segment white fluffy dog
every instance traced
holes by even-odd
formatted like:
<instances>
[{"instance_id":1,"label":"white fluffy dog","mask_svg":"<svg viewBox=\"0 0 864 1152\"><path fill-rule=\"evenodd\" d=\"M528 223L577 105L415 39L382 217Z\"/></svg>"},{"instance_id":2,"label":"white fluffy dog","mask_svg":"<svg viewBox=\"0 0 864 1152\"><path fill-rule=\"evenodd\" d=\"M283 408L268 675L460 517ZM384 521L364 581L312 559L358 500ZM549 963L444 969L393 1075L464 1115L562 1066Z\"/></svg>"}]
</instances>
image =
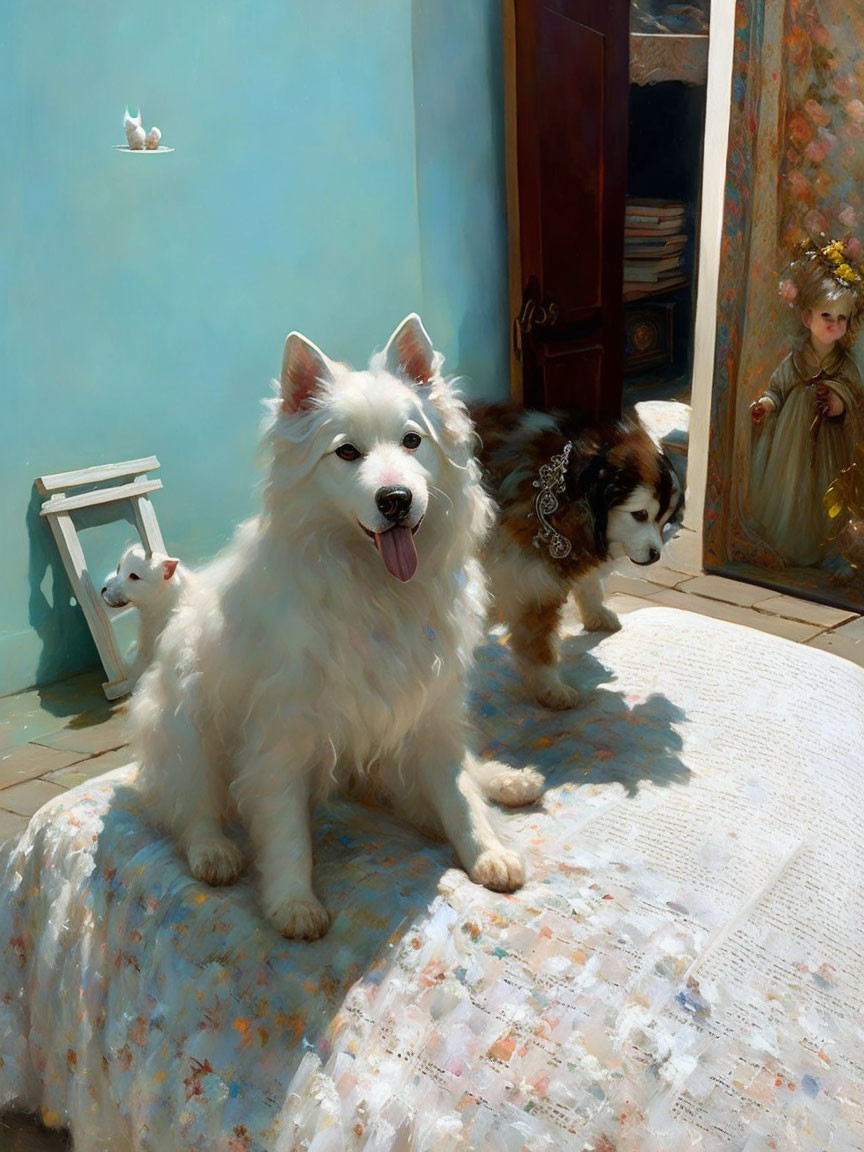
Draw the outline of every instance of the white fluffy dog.
<instances>
[{"instance_id":1,"label":"white fluffy dog","mask_svg":"<svg viewBox=\"0 0 864 1152\"><path fill-rule=\"evenodd\" d=\"M223 822L237 813L249 832L266 916L288 938L317 938L326 931L330 918L313 891L309 804L337 787L378 799L414 825L449 840L471 879L494 890L513 891L523 883L523 863L498 838L485 797L514 807L535 800L543 783L536 773L477 763L467 747L465 677L485 616L485 593L474 551L492 521L492 508L480 485L468 415L440 370L442 363L417 316L410 315L364 372L333 362L297 332L286 338L279 389L264 436L272 458L262 514L241 526L226 552L199 575L198 594L171 619L132 708L143 784L159 820L180 841L194 876L213 884L232 883L243 867L239 849L225 834Z\"/></svg>"},{"instance_id":2,"label":"white fluffy dog","mask_svg":"<svg viewBox=\"0 0 864 1152\"><path fill-rule=\"evenodd\" d=\"M156 644L171 614L192 585L193 575L175 558L159 552L149 552L139 543L126 548L120 559L115 572L106 577L100 594L107 605L119 609L131 604L140 612L137 641L131 656L128 679L134 684L152 661Z\"/></svg>"}]
</instances>

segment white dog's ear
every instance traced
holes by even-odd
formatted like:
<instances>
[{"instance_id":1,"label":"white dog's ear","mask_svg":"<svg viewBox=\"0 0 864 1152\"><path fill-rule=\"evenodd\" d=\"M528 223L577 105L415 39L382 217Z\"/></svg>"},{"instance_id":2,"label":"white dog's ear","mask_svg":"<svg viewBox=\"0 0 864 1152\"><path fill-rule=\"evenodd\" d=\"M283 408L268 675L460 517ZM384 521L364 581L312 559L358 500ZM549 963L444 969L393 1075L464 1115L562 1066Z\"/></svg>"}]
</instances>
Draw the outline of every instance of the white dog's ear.
<instances>
[{"instance_id":1,"label":"white dog's ear","mask_svg":"<svg viewBox=\"0 0 864 1152\"><path fill-rule=\"evenodd\" d=\"M396 329L387 344L384 353L384 363L387 370L395 375L405 377L420 384L428 384L439 368L443 359L434 349L430 339L419 317L415 312L406 317Z\"/></svg>"},{"instance_id":2,"label":"white dog's ear","mask_svg":"<svg viewBox=\"0 0 864 1152\"><path fill-rule=\"evenodd\" d=\"M180 559L168 557L162 562L163 572L163 579L166 581L170 580L174 575Z\"/></svg>"},{"instance_id":3,"label":"white dog's ear","mask_svg":"<svg viewBox=\"0 0 864 1152\"><path fill-rule=\"evenodd\" d=\"M283 412L297 412L307 400L324 384L331 383L334 378L332 363L317 346L297 332L291 332L285 340L280 378Z\"/></svg>"}]
</instances>

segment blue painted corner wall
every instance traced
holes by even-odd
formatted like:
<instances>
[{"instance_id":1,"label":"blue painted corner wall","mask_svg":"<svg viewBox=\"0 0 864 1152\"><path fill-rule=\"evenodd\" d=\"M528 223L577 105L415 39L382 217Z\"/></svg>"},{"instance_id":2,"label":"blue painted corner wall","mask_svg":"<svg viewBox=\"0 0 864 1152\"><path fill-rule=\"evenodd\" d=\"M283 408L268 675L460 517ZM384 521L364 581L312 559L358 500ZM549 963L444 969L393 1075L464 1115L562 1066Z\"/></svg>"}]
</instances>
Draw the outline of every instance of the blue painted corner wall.
<instances>
[{"instance_id":1,"label":"blue painted corner wall","mask_svg":"<svg viewBox=\"0 0 864 1152\"><path fill-rule=\"evenodd\" d=\"M96 655L31 487L37 475L156 453L165 487L153 499L167 545L193 565L212 555L256 504L258 406L278 368L285 333L298 328L336 358L363 363L406 313L416 309L469 395L501 400L508 392L506 259L500 11L497 0L238 0L58 5L47 0L9 0L0 11L0 88L6 169L0 187L4 281L0 306L4 415L0 425L0 695L97 665ZM118 152L125 105L140 105L146 127L157 123L173 153L145 157ZM99 577L134 534L128 524L83 534L88 560Z\"/></svg>"}]
</instances>

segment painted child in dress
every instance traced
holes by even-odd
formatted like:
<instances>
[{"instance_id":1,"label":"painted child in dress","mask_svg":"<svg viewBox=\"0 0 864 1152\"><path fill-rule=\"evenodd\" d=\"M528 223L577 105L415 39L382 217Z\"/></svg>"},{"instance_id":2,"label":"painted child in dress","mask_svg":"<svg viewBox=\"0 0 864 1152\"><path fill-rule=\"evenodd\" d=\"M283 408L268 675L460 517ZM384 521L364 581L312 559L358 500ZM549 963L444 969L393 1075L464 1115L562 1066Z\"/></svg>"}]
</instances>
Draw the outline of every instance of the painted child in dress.
<instances>
[{"instance_id":1,"label":"painted child in dress","mask_svg":"<svg viewBox=\"0 0 864 1152\"><path fill-rule=\"evenodd\" d=\"M864 387L850 351L864 313L864 282L842 241L834 241L823 246L808 244L780 285L781 296L798 311L803 330L799 341L774 372L767 388L750 406L751 418L757 432L754 441L750 491L751 511L759 532L787 566L819 565L825 558L832 527L824 503L825 492L837 475L855 459L856 447L864 438Z\"/></svg>"}]
</instances>

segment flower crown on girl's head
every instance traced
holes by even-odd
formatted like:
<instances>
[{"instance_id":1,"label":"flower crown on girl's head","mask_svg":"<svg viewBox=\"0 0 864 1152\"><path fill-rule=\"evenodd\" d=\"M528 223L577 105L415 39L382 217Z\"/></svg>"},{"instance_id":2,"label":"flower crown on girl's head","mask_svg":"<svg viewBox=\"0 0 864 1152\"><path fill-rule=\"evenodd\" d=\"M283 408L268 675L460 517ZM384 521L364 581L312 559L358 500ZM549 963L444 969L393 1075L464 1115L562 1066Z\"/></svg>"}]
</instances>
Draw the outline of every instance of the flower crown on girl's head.
<instances>
[{"instance_id":1,"label":"flower crown on girl's head","mask_svg":"<svg viewBox=\"0 0 864 1152\"><path fill-rule=\"evenodd\" d=\"M828 272L840 285L854 292L856 285L862 285L862 275L852 262L853 256L849 249L852 245L851 241L833 240L819 249L818 256ZM856 247L860 252L860 243Z\"/></svg>"},{"instance_id":2,"label":"flower crown on girl's head","mask_svg":"<svg viewBox=\"0 0 864 1152\"><path fill-rule=\"evenodd\" d=\"M832 281L839 291L851 293L859 307L864 299L864 270L856 263L862 252L862 245L854 238L828 240L823 234L817 239L810 237L799 244L799 254L787 268L778 285L778 292L785 303L793 308L797 304L807 306L807 300L799 300L799 296L811 294L820 282Z\"/></svg>"}]
</instances>

